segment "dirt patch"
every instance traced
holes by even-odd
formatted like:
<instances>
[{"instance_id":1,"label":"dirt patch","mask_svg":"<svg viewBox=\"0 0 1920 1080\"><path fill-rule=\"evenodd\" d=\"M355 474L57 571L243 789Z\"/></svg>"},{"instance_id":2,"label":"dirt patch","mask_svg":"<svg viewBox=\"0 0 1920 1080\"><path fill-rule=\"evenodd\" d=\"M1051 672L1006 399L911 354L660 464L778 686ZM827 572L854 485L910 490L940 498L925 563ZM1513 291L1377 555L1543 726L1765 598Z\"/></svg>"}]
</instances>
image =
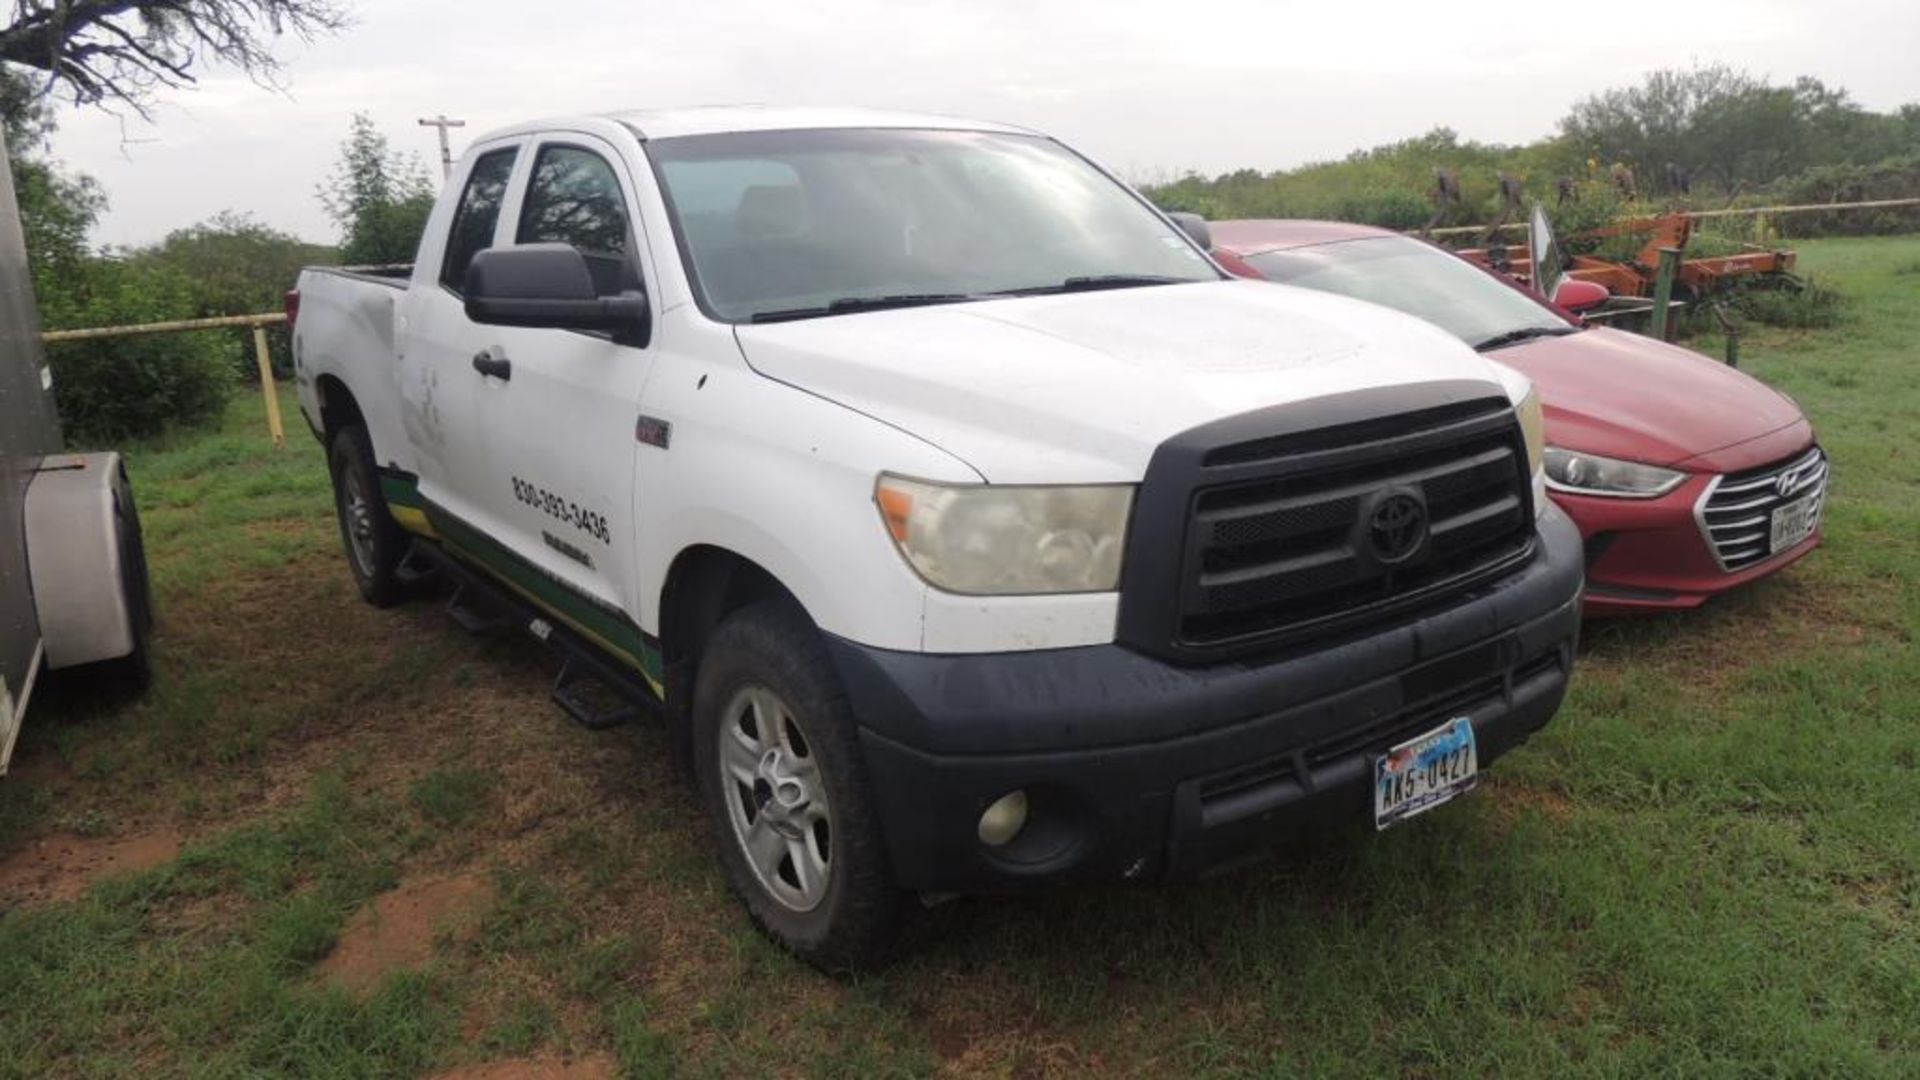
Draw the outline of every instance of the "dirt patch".
<instances>
[{"instance_id":1,"label":"dirt patch","mask_svg":"<svg viewBox=\"0 0 1920 1080\"><path fill-rule=\"evenodd\" d=\"M1554 823L1564 822L1571 817L1574 809L1573 799L1560 790L1528 786L1511 782L1498 784L1499 804L1516 815L1529 814L1543 817Z\"/></svg>"},{"instance_id":2,"label":"dirt patch","mask_svg":"<svg viewBox=\"0 0 1920 1080\"><path fill-rule=\"evenodd\" d=\"M356 993L371 989L386 973L423 964L430 956L436 935L444 931L457 935L472 932L491 897L491 885L475 874L411 882L380 896L354 916L319 969L323 977Z\"/></svg>"},{"instance_id":3,"label":"dirt patch","mask_svg":"<svg viewBox=\"0 0 1920 1080\"><path fill-rule=\"evenodd\" d=\"M566 1057L551 1055L506 1059L458 1068L436 1074L431 1080L605 1080L616 1075L616 1066L612 1057L603 1053L579 1057Z\"/></svg>"},{"instance_id":4,"label":"dirt patch","mask_svg":"<svg viewBox=\"0 0 1920 1080\"><path fill-rule=\"evenodd\" d=\"M167 830L122 838L89 838L67 833L54 834L37 840L0 860L0 905L72 900L81 897L93 883L110 876L141 871L173 860L182 848L182 837Z\"/></svg>"},{"instance_id":5,"label":"dirt patch","mask_svg":"<svg viewBox=\"0 0 1920 1080\"><path fill-rule=\"evenodd\" d=\"M17 751L6 774L10 785L27 786L45 788L51 795L60 796L76 785L76 778L70 766L51 746L31 747L23 744Z\"/></svg>"}]
</instances>

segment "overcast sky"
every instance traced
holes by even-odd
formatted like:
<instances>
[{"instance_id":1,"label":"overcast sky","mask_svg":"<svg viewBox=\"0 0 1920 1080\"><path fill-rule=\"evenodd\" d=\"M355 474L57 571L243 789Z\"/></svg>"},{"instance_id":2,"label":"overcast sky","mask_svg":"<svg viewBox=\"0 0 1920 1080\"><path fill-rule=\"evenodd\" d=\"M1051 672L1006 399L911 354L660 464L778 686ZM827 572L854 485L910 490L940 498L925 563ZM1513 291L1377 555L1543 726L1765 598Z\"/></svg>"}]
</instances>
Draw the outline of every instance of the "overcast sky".
<instances>
[{"instance_id":1,"label":"overcast sky","mask_svg":"<svg viewBox=\"0 0 1920 1080\"><path fill-rule=\"evenodd\" d=\"M116 245L145 242L229 208L315 240L335 237L314 196L354 111L367 111L398 147L417 151L437 170L434 134L414 121L441 111L470 122L460 137L539 115L624 108L743 102L908 108L1014 122L1054 133L1132 178L1296 165L1449 125L1472 139L1516 143L1549 134L1572 101L1659 68L1720 61L1783 80L1806 73L1846 87L1865 105L1882 110L1920 99L1920 4L1913 0L1692 0L1686 4L1530 3L1221 0L770 0L356 0L356 24L335 39L285 44L285 92L270 92L225 72L209 72L199 89L167 98L152 125L63 109L55 153L103 182L112 203L95 240Z\"/></svg>"}]
</instances>

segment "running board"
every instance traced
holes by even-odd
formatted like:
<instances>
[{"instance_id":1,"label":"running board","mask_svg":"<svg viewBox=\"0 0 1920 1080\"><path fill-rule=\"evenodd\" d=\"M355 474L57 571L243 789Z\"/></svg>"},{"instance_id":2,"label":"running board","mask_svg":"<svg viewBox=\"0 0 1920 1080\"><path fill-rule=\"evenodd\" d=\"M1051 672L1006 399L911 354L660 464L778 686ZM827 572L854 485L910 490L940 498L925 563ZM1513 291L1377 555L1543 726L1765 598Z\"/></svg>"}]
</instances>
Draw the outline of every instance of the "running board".
<instances>
[{"instance_id":1,"label":"running board","mask_svg":"<svg viewBox=\"0 0 1920 1080\"><path fill-rule=\"evenodd\" d=\"M618 686L611 685L604 675L573 657L563 657L562 666L551 692L551 699L572 719L588 730L602 730L619 726L638 719L638 707L623 694ZM604 705L582 694L582 689L600 688L602 692L598 697L612 697L615 703Z\"/></svg>"},{"instance_id":2,"label":"running board","mask_svg":"<svg viewBox=\"0 0 1920 1080\"><path fill-rule=\"evenodd\" d=\"M476 582L459 581L446 606L447 613L457 625L473 634L490 634L506 628L510 622L494 602L494 598L481 593Z\"/></svg>"},{"instance_id":3,"label":"running board","mask_svg":"<svg viewBox=\"0 0 1920 1080\"><path fill-rule=\"evenodd\" d=\"M415 539L407 559L417 558L456 586L446 610L461 627L480 634L514 627L526 631L558 656L562 663L551 693L552 700L572 720L591 730L602 730L637 720L644 712L664 716L663 706L644 679L568 628L560 624L528 602L494 584L490 578L430 542Z\"/></svg>"},{"instance_id":4,"label":"running board","mask_svg":"<svg viewBox=\"0 0 1920 1080\"><path fill-rule=\"evenodd\" d=\"M410 589L419 587L438 578L438 567L432 560L421 554L418 546L409 546L408 550L396 568L395 577L405 587Z\"/></svg>"}]
</instances>

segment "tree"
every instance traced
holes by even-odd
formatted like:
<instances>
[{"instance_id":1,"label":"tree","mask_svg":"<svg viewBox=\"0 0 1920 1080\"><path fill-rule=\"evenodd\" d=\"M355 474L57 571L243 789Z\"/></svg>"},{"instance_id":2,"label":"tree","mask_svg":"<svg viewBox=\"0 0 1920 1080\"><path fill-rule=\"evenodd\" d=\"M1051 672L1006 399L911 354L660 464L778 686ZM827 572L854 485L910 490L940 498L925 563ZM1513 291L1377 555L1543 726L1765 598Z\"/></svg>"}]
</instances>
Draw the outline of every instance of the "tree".
<instances>
[{"instance_id":1,"label":"tree","mask_svg":"<svg viewBox=\"0 0 1920 1080\"><path fill-rule=\"evenodd\" d=\"M19 208L42 325L51 329L117 325L185 318L198 314L197 295L205 284L188 268L103 257L90 250L88 235L107 203L97 184L86 175L65 173L39 158L20 155L12 157ZM241 352L234 336L214 333L159 335L49 345L47 354L54 373L54 393L66 436L82 444L149 434L176 423L201 424L219 416L233 384Z\"/></svg>"},{"instance_id":2,"label":"tree","mask_svg":"<svg viewBox=\"0 0 1920 1080\"><path fill-rule=\"evenodd\" d=\"M338 31L348 23L345 10L336 0L12 0L12 20L0 28L0 62L31 69L42 90L59 90L78 104L126 108L146 117L154 92L190 87L196 83L195 69L215 61L233 65L257 81L273 86L281 68L273 50L275 39L289 33L303 40Z\"/></svg>"},{"instance_id":3,"label":"tree","mask_svg":"<svg viewBox=\"0 0 1920 1080\"><path fill-rule=\"evenodd\" d=\"M1724 65L1717 64L1685 70L1661 70L1650 73L1639 86L1610 89L1578 103L1560 124L1565 138L1603 163L1625 162L1646 182L1669 162L1697 172L1710 163L1719 175L1739 168L1725 159L1725 146L1702 147L1698 128L1703 113L1724 123L1733 119L1736 104L1768 89L1757 79ZM1744 123L1752 109L1738 117Z\"/></svg>"},{"instance_id":4,"label":"tree","mask_svg":"<svg viewBox=\"0 0 1920 1080\"><path fill-rule=\"evenodd\" d=\"M248 215L226 211L198 224L171 232L161 242L125 253L124 261L135 269L177 274L192 282L193 318L277 311L304 266L338 262L337 249L309 243L269 227ZM290 335L285 325L267 328L270 352L278 369L291 368ZM255 367L251 352L240 352L241 374L250 378Z\"/></svg>"},{"instance_id":5,"label":"tree","mask_svg":"<svg viewBox=\"0 0 1920 1080\"><path fill-rule=\"evenodd\" d=\"M196 281L200 316L236 315L276 310L303 266L336 260L338 253L331 248L313 244L267 226L249 215L225 211L203 222L171 232L159 243L128 253L130 262L162 264L178 269Z\"/></svg>"},{"instance_id":6,"label":"tree","mask_svg":"<svg viewBox=\"0 0 1920 1080\"><path fill-rule=\"evenodd\" d=\"M43 146L53 127L52 119L45 99L36 93L30 81L19 71L0 63L0 128L4 133L9 155L15 157L37 151Z\"/></svg>"},{"instance_id":7,"label":"tree","mask_svg":"<svg viewBox=\"0 0 1920 1080\"><path fill-rule=\"evenodd\" d=\"M342 230L341 257L350 264L405 263L413 258L434 200L434 187L418 155L396 153L366 113L355 113L336 168L317 192L322 205Z\"/></svg>"},{"instance_id":8,"label":"tree","mask_svg":"<svg viewBox=\"0 0 1920 1080\"><path fill-rule=\"evenodd\" d=\"M105 207L105 198L96 182L88 175L63 173L42 156L53 124L46 104L19 75L0 66L0 114L15 185L16 199L34 285L43 302L65 282L72 281L90 255L87 236Z\"/></svg>"},{"instance_id":9,"label":"tree","mask_svg":"<svg viewBox=\"0 0 1920 1080\"><path fill-rule=\"evenodd\" d=\"M1760 185L1820 164L1868 164L1914 151L1919 133L1898 115L1873 113L1854 102L1844 90L1829 87L1817 78L1801 77L1789 85L1773 85L1721 64L1681 71L1656 71L1638 86L1610 90L1577 104L1561 124L1565 140L1603 162L1627 162L1645 182L1657 177L1669 161L1729 191L1743 182Z\"/></svg>"}]
</instances>

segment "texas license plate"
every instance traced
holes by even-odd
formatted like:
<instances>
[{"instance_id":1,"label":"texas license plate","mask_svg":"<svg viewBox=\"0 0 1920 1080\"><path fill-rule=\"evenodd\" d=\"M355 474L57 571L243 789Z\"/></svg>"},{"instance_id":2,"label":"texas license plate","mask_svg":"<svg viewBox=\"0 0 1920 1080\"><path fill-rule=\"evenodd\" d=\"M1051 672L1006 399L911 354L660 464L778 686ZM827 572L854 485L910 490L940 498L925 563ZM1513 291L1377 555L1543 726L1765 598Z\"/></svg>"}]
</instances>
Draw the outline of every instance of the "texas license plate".
<instances>
[{"instance_id":1,"label":"texas license plate","mask_svg":"<svg viewBox=\"0 0 1920 1080\"><path fill-rule=\"evenodd\" d=\"M1771 525L1770 553L1781 553L1801 543L1814 532L1819 522L1823 501L1823 492L1816 492L1779 507L1772 512Z\"/></svg>"},{"instance_id":2,"label":"texas license plate","mask_svg":"<svg viewBox=\"0 0 1920 1080\"><path fill-rule=\"evenodd\" d=\"M1477 757L1473 725L1468 717L1458 717L1433 730L1395 746L1375 760L1375 827L1382 830L1448 801L1474 788L1477 780Z\"/></svg>"}]
</instances>

